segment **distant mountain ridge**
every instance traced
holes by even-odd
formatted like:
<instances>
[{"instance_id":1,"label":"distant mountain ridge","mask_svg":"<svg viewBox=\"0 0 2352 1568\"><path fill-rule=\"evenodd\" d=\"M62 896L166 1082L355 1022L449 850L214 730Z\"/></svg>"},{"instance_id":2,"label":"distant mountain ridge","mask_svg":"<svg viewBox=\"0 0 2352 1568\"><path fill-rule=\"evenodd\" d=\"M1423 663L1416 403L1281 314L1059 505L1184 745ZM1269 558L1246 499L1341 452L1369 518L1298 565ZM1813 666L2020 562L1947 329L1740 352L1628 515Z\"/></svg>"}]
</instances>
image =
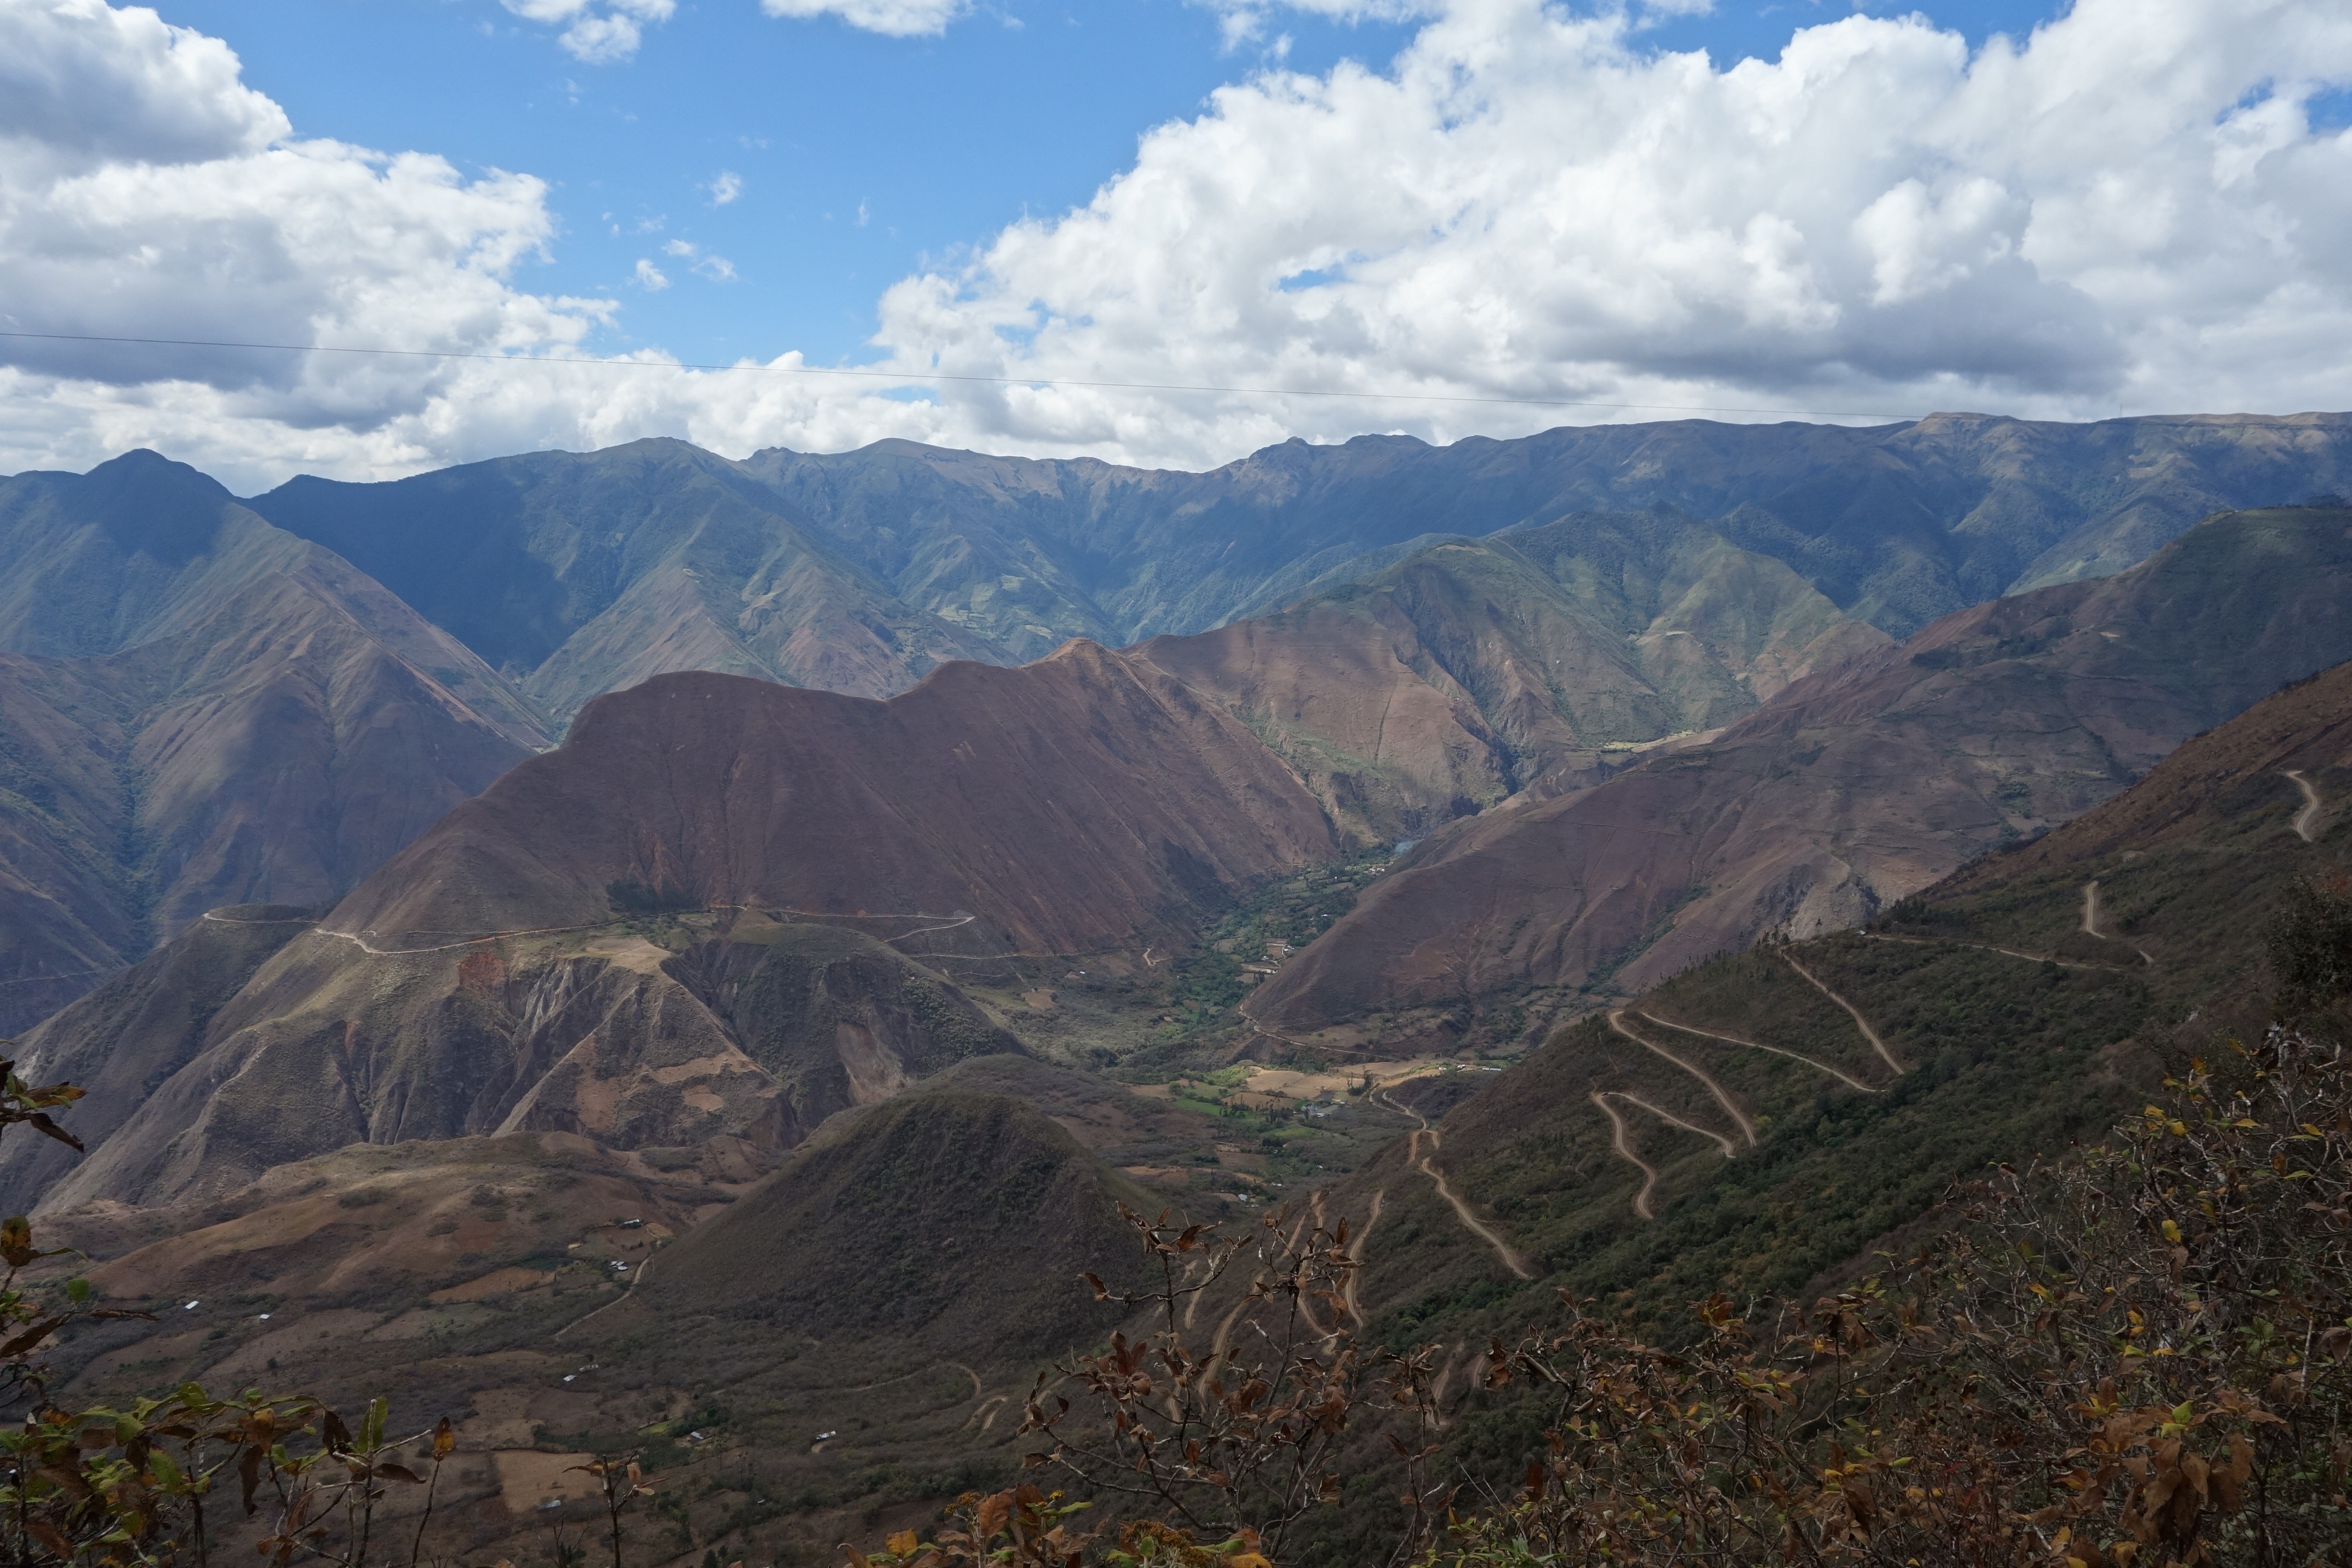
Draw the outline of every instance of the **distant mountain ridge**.
<instances>
[{"instance_id":1,"label":"distant mountain ridge","mask_svg":"<svg viewBox=\"0 0 2352 1568\"><path fill-rule=\"evenodd\" d=\"M1155 637L1159 658L1294 767L1347 837L1412 837L1517 792L1573 792L1620 770L1633 747L1735 721L1789 679L2007 587L2120 568L2214 509L2352 488L2352 416L2200 416L2063 426L1955 415L1874 428L1680 423L1561 429L1515 441L1287 443L1200 475L951 452L896 441L826 457L771 450L735 463L674 440L503 458L374 486L300 479L242 504L193 469L135 453L81 476L28 473L0 484L0 651L23 656L0 672L0 1027L21 1027L214 902L332 899L437 815L556 735L596 696L668 673L703 669L880 699L956 660L1019 664L1080 637L1109 647Z\"/></svg>"},{"instance_id":2,"label":"distant mountain ridge","mask_svg":"<svg viewBox=\"0 0 2352 1568\"><path fill-rule=\"evenodd\" d=\"M1024 663L1077 636L1111 645L1210 630L1386 568L1418 544L1546 526L1567 515L1670 509L1706 522L1734 546L1781 563L1846 614L1902 637L1938 616L2022 586L2123 570L2205 515L2352 488L2352 415L2133 418L2077 426L1958 414L1872 428L1690 421L1564 428L1515 440L1469 439L1438 448L1404 437L1366 437L1328 447L1292 441L1204 473L1131 469L1097 461L1008 458L890 440L840 455L765 450L735 463L674 440L644 440L594 454L530 453L374 485L299 478L247 503L265 517L350 559L520 684L560 722L589 697L670 669L709 668L877 697L905 689L944 658Z\"/></svg>"}]
</instances>

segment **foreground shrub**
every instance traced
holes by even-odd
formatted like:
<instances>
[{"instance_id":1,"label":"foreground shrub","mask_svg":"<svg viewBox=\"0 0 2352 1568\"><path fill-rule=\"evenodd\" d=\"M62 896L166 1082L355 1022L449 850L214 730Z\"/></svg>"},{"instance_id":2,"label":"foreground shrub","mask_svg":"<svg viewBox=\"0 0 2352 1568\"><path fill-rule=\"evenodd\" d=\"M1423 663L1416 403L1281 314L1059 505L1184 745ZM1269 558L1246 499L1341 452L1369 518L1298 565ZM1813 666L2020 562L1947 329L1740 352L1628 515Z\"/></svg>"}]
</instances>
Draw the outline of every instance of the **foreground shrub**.
<instances>
[{"instance_id":1,"label":"foreground shrub","mask_svg":"<svg viewBox=\"0 0 2352 1568\"><path fill-rule=\"evenodd\" d=\"M1462 1568L1549 1563L2081 1564L2305 1564L2352 1561L2352 1072L2338 1048L2277 1031L2212 1071L2200 1063L2103 1148L2023 1173L2007 1168L1957 1198L1953 1227L1898 1272L1828 1299L1759 1336L1720 1299L1699 1308L1705 1334L1695 1347L1669 1354L1571 1307L1567 1328L1492 1353L1490 1384L1528 1383L1558 1392L1549 1455L1531 1463L1517 1500L1454 1521L1448 1542L1425 1561Z\"/></svg>"}]
</instances>

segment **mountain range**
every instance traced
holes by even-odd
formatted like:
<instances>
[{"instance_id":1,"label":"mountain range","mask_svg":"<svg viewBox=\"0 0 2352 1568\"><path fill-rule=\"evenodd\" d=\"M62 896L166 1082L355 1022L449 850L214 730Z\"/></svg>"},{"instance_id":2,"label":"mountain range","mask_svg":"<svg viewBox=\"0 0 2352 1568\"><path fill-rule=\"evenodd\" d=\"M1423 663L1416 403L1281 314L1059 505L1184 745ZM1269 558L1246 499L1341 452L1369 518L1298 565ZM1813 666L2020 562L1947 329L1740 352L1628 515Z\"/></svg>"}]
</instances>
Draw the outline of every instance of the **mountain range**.
<instances>
[{"instance_id":1,"label":"mountain range","mask_svg":"<svg viewBox=\"0 0 2352 1568\"><path fill-rule=\"evenodd\" d=\"M451 1413L461 1435L443 1507L463 1542L507 1550L595 1506L562 1471L624 1432L652 1470L677 1480L688 1549L789 1553L911 1520L1022 1452L1015 1416L1041 1366L1122 1323L1071 1276L1091 1268L1116 1290L1141 1263L1115 1211L1164 1205L1140 1161L1231 1145L1240 1100L1210 1116L974 1038L915 1082L828 1118L778 1162L740 1139L633 1151L562 1129L350 1146L278 1164L247 1184L143 1204L84 1204L41 1222L94 1256L102 1289L173 1304L164 1322L126 1322L87 1346L79 1386L94 1395L160 1378L293 1376L343 1397L387 1390L401 1411ZM1361 1271L1343 1304L1366 1340L1434 1347L1433 1440L1468 1474L1508 1472L1534 1393L1487 1387L1484 1347L1548 1310L1560 1289L1666 1331L1706 1294L1805 1301L1932 1234L1949 1184L1990 1162L2056 1153L2137 1109L2183 1052L2214 1053L2268 1016L2261 933L2296 879L2341 873L2352 813L2352 662L2272 694L2166 755L2137 783L2044 835L2018 840L1848 930L1718 956L1562 1028L1503 1072L1369 1076L1325 1113L1381 1118L1399 1131L1368 1159L1267 1205L1276 1231L1339 1224ZM688 946L697 963L732 947L805 943L810 931L755 923ZM1350 1510L1299 1552L1301 1562L1361 1561ZM1238 1284L1187 1312L1206 1343L1239 1319ZM1186 1208L1213 1215L1219 1202L1196 1184ZM175 984L161 975L142 1005L166 1005ZM247 911L252 931L284 912Z\"/></svg>"},{"instance_id":2,"label":"mountain range","mask_svg":"<svg viewBox=\"0 0 2352 1568\"><path fill-rule=\"evenodd\" d=\"M1943 617L1900 644L1877 647L1797 682L1704 743L1663 749L1593 788L1508 803L1433 837L1251 1002L1251 1016L1277 1035L1309 1033L1387 1007L1507 986L1560 986L1599 995L1641 990L1701 959L1776 934L1804 936L1858 924L1981 854L2071 818L2131 783L2183 740L2234 715L2268 692L2352 657L2352 510L2325 505L2239 512L2211 519L2118 575L2031 590Z\"/></svg>"},{"instance_id":3,"label":"mountain range","mask_svg":"<svg viewBox=\"0 0 2352 1568\"><path fill-rule=\"evenodd\" d=\"M511 458L377 485L300 479L246 500L154 454L0 482L0 961L17 1073L86 1088L68 1115L87 1153L49 1140L0 1144L0 1181L116 1300L172 1307L62 1347L76 1394L120 1401L160 1382L279 1377L460 1423L443 1522L449 1555L520 1560L586 1508L567 1468L621 1443L656 1469L702 1467L664 1515L682 1553L783 1562L994 1481L1041 1364L1130 1322L1073 1279L1140 1278L1122 1205L1293 1234L1343 1219L1361 1273L1336 1310L1376 1341L1438 1343L1437 1426L1452 1459L1493 1470L1525 1410L1481 1388L1480 1348L1562 1287L1654 1323L1703 1295L1797 1299L1937 1224L1937 1197L1972 1168L2091 1138L2181 1055L2268 1017L2259 934L2292 884L2341 868L2340 798L2352 784L2352 511L2341 500L2352 417L2184 418L2070 426L1948 415L1879 429L1676 424L1556 431L1518 442L1287 444L1202 475L914 447L726 459L674 441ZM1232 1281L1188 1308L1218 1333L1248 1330Z\"/></svg>"},{"instance_id":4,"label":"mountain range","mask_svg":"<svg viewBox=\"0 0 2352 1568\"><path fill-rule=\"evenodd\" d=\"M767 451L736 463L673 441L505 458L376 485L301 479L241 502L192 469L135 453L81 476L32 472L0 482L1 618L0 718L0 1028L23 1029L220 903L329 903L458 802L561 734L596 695L697 668L881 699L957 660L1019 664L1081 637L1113 647L1149 638L1146 658L1249 728L1302 780L1346 842L1412 837L1516 794L1568 793L1604 780L1644 744L1729 723L1797 678L2003 590L2119 571L2211 511L2345 489L2352 418L2315 416L2123 420L2077 427L1963 415L1867 429L1678 423L1576 429L1436 448L1400 437L1275 447L1203 475L953 453L894 442L833 457Z\"/></svg>"},{"instance_id":5,"label":"mountain range","mask_svg":"<svg viewBox=\"0 0 2352 1568\"><path fill-rule=\"evenodd\" d=\"M529 705L466 647L331 552L271 527L194 469L136 453L81 476L28 475L0 482L0 549L12 564L0 593L0 1030L14 1031L47 1014L215 906L247 902L322 903L550 739Z\"/></svg>"}]
</instances>

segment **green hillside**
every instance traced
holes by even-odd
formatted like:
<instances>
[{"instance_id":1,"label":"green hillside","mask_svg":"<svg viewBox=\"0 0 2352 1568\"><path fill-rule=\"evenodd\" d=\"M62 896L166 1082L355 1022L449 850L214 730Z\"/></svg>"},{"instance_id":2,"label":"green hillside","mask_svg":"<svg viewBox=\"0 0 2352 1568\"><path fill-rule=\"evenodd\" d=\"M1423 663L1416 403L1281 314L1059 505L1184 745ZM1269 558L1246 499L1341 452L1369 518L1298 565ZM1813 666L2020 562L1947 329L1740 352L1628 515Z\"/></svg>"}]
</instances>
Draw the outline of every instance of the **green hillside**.
<instances>
[{"instance_id":1,"label":"green hillside","mask_svg":"<svg viewBox=\"0 0 2352 1568\"><path fill-rule=\"evenodd\" d=\"M2352 837L2333 802L2352 801L2352 666L2337 666L2184 745L2128 792L2033 842L1977 862L1859 931L1712 960L1618 1007L1577 1022L1439 1123L1440 1165L1531 1265L1524 1284L1442 1204L1402 1148L1333 1191L1335 1206L1360 1215L1384 1191L1363 1290L1394 1331L1470 1332L1490 1314L1538 1310L1556 1283L1661 1321L1717 1289L1745 1301L1798 1298L1920 1219L1949 1184L1997 1160L2021 1161L2094 1140L2172 1064L2267 1020L2264 926L2297 878L2341 875Z\"/></svg>"}]
</instances>

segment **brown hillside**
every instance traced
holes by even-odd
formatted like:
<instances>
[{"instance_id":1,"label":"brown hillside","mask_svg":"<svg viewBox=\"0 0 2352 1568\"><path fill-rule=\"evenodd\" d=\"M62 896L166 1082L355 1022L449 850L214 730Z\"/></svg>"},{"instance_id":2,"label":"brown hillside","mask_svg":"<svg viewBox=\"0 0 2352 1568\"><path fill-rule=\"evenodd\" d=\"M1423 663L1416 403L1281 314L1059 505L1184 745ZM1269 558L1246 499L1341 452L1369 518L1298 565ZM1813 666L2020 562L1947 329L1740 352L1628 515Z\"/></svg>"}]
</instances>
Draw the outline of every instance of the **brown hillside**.
<instances>
[{"instance_id":1,"label":"brown hillside","mask_svg":"<svg viewBox=\"0 0 2352 1568\"><path fill-rule=\"evenodd\" d=\"M992 1369L1018 1368L1105 1331L1119 1317L1076 1287L1079 1270L1139 1271L1143 1258L1115 1212L1118 1201L1150 1202L1138 1186L1100 1163L1066 1130L1016 1097L966 1084L956 1071L888 1101L838 1119L756 1191L664 1252L634 1300L602 1332L622 1338L667 1320L670 1334L734 1359L761 1339L896 1340Z\"/></svg>"},{"instance_id":2,"label":"brown hillside","mask_svg":"<svg viewBox=\"0 0 2352 1568\"><path fill-rule=\"evenodd\" d=\"M239 905L217 909L142 961L62 1008L16 1042L16 1072L28 1082L70 1081L87 1092L74 1107L73 1131L94 1148L139 1109L156 1089L202 1050L209 1021L266 961L312 925L312 911L294 906ZM79 1159L65 1145L47 1139L11 1139L0 1145L0 1190L20 1213Z\"/></svg>"},{"instance_id":3,"label":"brown hillside","mask_svg":"<svg viewBox=\"0 0 2352 1568\"><path fill-rule=\"evenodd\" d=\"M1847 616L1781 563L1733 546L1717 531L1669 510L1623 516L1581 515L1490 540L1441 542L1361 582L1345 583L1281 612L1187 637L1156 637L1135 651L1227 706L1308 780L1343 828L1374 839L1418 835L1562 772L1592 783L1627 758L1622 748L1727 724L1801 676L1888 642L1883 632Z\"/></svg>"},{"instance_id":4,"label":"brown hillside","mask_svg":"<svg viewBox=\"0 0 2352 1568\"><path fill-rule=\"evenodd\" d=\"M840 1118L757 1185L755 1151L724 1139L690 1162L670 1150L625 1154L562 1131L351 1147L280 1167L238 1191L145 1209L105 1203L42 1218L40 1235L89 1255L75 1260L116 1303L156 1311L76 1339L60 1356L75 1399L114 1403L177 1381L313 1388L340 1402L385 1394L403 1430L450 1416L458 1450L440 1479L435 1532L457 1547L526 1561L555 1522L570 1534L583 1509L541 1509L550 1495L583 1496L572 1452L620 1440L640 1451L666 1496L692 1502L701 1541L731 1479L754 1468L780 1496L869 1498L876 1469L897 1471L913 1496L1008 1462L1038 1363L1098 1338L1116 1319L1075 1278L1081 1268L1120 1279L1144 1261L1114 1205L1153 1201L1100 1158L1143 1130L1196 1137L1205 1118L1024 1057L969 1059L928 1085ZM757 1560L806 1561L856 1526L807 1517L760 1520L798 1538Z\"/></svg>"},{"instance_id":5,"label":"brown hillside","mask_svg":"<svg viewBox=\"0 0 2352 1568\"><path fill-rule=\"evenodd\" d=\"M1983 893L2127 850L2144 853L2158 846L2207 834L2263 801L2294 809L2290 826L2307 842L2316 841L2341 820L2352 768L2352 663L2290 685L2225 724L2187 741L2131 790L2027 845L1968 865L1936 889L1939 898L1951 899Z\"/></svg>"},{"instance_id":6,"label":"brown hillside","mask_svg":"<svg viewBox=\"0 0 2352 1568\"><path fill-rule=\"evenodd\" d=\"M683 1159L717 1140L769 1153L794 1144L837 1110L882 1098L961 1058L1019 1047L952 984L873 938L837 927L742 921L719 934L704 917L662 928L677 951L616 930L379 954L314 928L291 940L201 1022L201 1042L152 1070L133 1112L47 1191L18 1191L12 1201L49 1211L99 1199L152 1204L226 1194L273 1168L353 1143L384 1144L501 1132L583 1133L607 1148L667 1150ZM145 1015L122 1009L92 1015L74 1052L80 1059L158 1055Z\"/></svg>"},{"instance_id":7,"label":"brown hillside","mask_svg":"<svg viewBox=\"0 0 2352 1568\"><path fill-rule=\"evenodd\" d=\"M2277 688L2352 654L2352 511L2292 507L2213 519L2120 576L2034 591L1946 617L1904 643L1799 683L1709 743L1659 756L1590 791L1492 812L1437 838L1269 984L1250 1009L1263 1023L1286 1030L1314 1029L1388 1000L1432 1000L1473 987L1529 983L1631 991L1770 931L1800 936L1856 924L1987 849L2079 813L2124 787L2177 744Z\"/></svg>"},{"instance_id":8,"label":"brown hillside","mask_svg":"<svg viewBox=\"0 0 2352 1568\"><path fill-rule=\"evenodd\" d=\"M295 561L255 574L185 628L108 656L71 659L0 653L0 1030L22 1028L86 991L101 976L216 905L253 901L320 905L339 896L447 812L546 741L511 690L466 649L323 549L291 541Z\"/></svg>"},{"instance_id":9,"label":"brown hillside","mask_svg":"<svg viewBox=\"0 0 2352 1568\"><path fill-rule=\"evenodd\" d=\"M562 748L514 770L483 796L457 810L339 906L326 924L382 947L410 938L585 924L610 919L607 885L621 879L677 889L698 904L763 906L812 912L939 915L938 942L960 952L1084 952L1166 941L1185 917L1254 881L1335 853L1334 836L1312 795L1241 726L1143 661L1076 641L1047 659L1016 669L951 663L905 694L883 702L702 673L665 677L590 705Z\"/></svg>"}]
</instances>

